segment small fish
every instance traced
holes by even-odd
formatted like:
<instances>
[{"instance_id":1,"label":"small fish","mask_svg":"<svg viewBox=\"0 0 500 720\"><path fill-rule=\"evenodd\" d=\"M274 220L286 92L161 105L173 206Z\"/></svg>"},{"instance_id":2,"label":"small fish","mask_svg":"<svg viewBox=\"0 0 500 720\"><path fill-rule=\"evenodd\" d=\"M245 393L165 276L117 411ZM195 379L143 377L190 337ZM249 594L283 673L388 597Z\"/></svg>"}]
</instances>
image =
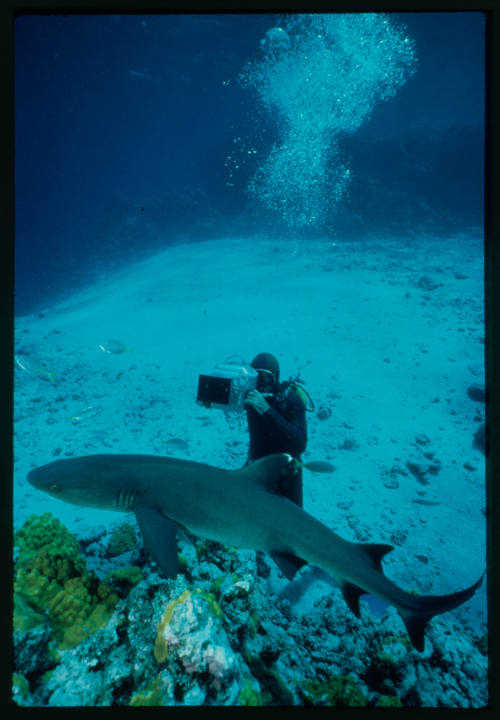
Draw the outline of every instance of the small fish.
<instances>
[{"instance_id":1,"label":"small fish","mask_svg":"<svg viewBox=\"0 0 500 720\"><path fill-rule=\"evenodd\" d=\"M127 70L131 76L137 78L151 80L151 76L147 74L142 72L131 69Z\"/></svg>"},{"instance_id":2,"label":"small fish","mask_svg":"<svg viewBox=\"0 0 500 720\"><path fill-rule=\"evenodd\" d=\"M115 354L121 354L127 352L132 352L132 350L126 346L120 341L115 339L109 339L102 344L98 346L103 352Z\"/></svg>"},{"instance_id":3,"label":"small fish","mask_svg":"<svg viewBox=\"0 0 500 720\"><path fill-rule=\"evenodd\" d=\"M163 440L163 442L171 447L174 447L180 450L187 450L189 446L187 442L181 438L169 438L171 439Z\"/></svg>"},{"instance_id":4,"label":"small fish","mask_svg":"<svg viewBox=\"0 0 500 720\"><path fill-rule=\"evenodd\" d=\"M14 359L16 364L22 369L30 374L38 376L42 379L54 382L55 372L51 372L42 366L40 362L23 355L15 355Z\"/></svg>"},{"instance_id":5,"label":"small fish","mask_svg":"<svg viewBox=\"0 0 500 720\"><path fill-rule=\"evenodd\" d=\"M423 498L412 498L412 502L420 504L430 506L439 505L442 504L438 501L431 500Z\"/></svg>"},{"instance_id":6,"label":"small fish","mask_svg":"<svg viewBox=\"0 0 500 720\"><path fill-rule=\"evenodd\" d=\"M311 462L302 463L302 466L314 473L330 473L335 471L336 467L332 464L326 461L309 461Z\"/></svg>"},{"instance_id":7,"label":"small fish","mask_svg":"<svg viewBox=\"0 0 500 720\"><path fill-rule=\"evenodd\" d=\"M85 416L91 414L92 417L96 415L97 414L93 406L87 406L87 407L83 409L80 413L73 416L68 416L66 419L68 420L77 421L77 422L81 420L83 416Z\"/></svg>"}]
</instances>

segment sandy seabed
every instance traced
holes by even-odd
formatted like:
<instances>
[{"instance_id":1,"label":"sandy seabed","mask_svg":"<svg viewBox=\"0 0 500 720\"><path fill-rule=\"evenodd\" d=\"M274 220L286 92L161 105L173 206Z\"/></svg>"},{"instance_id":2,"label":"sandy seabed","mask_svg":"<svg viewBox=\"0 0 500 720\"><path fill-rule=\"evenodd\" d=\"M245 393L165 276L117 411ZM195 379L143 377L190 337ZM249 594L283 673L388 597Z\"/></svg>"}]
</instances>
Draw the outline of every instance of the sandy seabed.
<instances>
[{"instance_id":1,"label":"sandy seabed","mask_svg":"<svg viewBox=\"0 0 500 720\"><path fill-rule=\"evenodd\" d=\"M351 541L392 543L396 549L384 559L384 572L400 586L435 595L452 592L473 584L485 569L485 462L483 453L473 445L474 434L484 419L484 403L470 396L469 386L484 388L483 238L479 233L451 237L377 238L355 241L321 239L300 243L254 238L228 238L173 246L35 314L16 318L16 353L55 375L15 368L14 524L17 529L30 514L50 511L77 534L87 526L122 522L122 514L71 506L41 494L25 481L28 470L58 458L94 453L146 453L176 456L233 469L245 463L248 439L245 417L231 416L195 403L198 376L235 353L248 362L260 351L272 352L280 359L283 380L299 373L317 408L308 415L309 440L304 460L329 460L336 468L330 475L304 471L304 508L340 535ZM482 632L486 623L486 587L486 582L468 603L453 612L456 618ZM129 350L119 354L102 352L109 338L121 341Z\"/></svg>"}]
</instances>

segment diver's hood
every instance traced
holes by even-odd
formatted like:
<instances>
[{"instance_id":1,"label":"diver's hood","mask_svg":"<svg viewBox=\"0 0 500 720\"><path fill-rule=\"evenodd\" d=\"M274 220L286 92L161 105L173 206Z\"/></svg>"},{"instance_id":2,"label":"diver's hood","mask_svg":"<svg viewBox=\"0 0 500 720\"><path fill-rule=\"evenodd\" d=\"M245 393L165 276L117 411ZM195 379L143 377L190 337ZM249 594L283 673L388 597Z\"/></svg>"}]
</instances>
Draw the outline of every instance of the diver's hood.
<instances>
[{"instance_id":1,"label":"diver's hood","mask_svg":"<svg viewBox=\"0 0 500 720\"><path fill-rule=\"evenodd\" d=\"M278 361L272 354L268 353L259 353L252 361L250 364L254 369L263 369L268 370L273 373L275 381L275 387L277 387L279 383L280 370Z\"/></svg>"}]
</instances>

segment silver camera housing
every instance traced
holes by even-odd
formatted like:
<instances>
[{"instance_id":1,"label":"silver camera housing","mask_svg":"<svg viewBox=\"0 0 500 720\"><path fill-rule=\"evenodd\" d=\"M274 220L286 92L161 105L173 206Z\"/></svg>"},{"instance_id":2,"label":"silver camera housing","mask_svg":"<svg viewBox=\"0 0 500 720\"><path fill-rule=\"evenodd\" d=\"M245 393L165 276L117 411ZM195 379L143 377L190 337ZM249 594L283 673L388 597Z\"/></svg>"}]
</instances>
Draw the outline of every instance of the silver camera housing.
<instances>
[{"instance_id":1,"label":"silver camera housing","mask_svg":"<svg viewBox=\"0 0 500 720\"><path fill-rule=\"evenodd\" d=\"M258 386L258 372L249 365L217 364L211 372L206 374L200 374L198 385L197 402L205 407L222 409L228 411L242 411L244 407L244 400L247 393Z\"/></svg>"}]
</instances>

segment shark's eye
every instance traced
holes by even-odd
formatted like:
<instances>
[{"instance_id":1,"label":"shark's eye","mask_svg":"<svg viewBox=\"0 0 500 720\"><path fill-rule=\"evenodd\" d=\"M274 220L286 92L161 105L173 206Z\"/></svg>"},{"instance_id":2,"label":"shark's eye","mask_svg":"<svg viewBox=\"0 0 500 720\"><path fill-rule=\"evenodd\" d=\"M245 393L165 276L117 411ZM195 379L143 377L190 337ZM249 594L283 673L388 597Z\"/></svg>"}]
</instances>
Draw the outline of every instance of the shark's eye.
<instances>
[{"instance_id":1,"label":"shark's eye","mask_svg":"<svg viewBox=\"0 0 500 720\"><path fill-rule=\"evenodd\" d=\"M57 483L53 483L48 488L50 492L57 493L61 491L62 487L61 485Z\"/></svg>"}]
</instances>

